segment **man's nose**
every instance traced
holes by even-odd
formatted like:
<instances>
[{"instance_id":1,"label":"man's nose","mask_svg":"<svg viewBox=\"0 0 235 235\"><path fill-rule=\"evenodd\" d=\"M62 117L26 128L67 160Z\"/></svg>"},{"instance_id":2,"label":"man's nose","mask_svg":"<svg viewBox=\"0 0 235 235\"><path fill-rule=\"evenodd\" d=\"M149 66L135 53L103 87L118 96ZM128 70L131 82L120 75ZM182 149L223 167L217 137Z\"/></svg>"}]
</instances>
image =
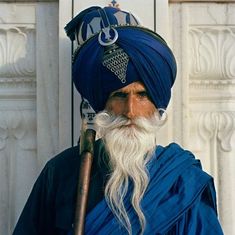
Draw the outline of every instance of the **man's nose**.
<instances>
[{"instance_id":1,"label":"man's nose","mask_svg":"<svg viewBox=\"0 0 235 235\"><path fill-rule=\"evenodd\" d=\"M136 105L136 100L134 96L133 95L129 95L127 98L125 105L125 111L124 115L128 118L131 119L135 118L137 114L136 113L137 108Z\"/></svg>"}]
</instances>

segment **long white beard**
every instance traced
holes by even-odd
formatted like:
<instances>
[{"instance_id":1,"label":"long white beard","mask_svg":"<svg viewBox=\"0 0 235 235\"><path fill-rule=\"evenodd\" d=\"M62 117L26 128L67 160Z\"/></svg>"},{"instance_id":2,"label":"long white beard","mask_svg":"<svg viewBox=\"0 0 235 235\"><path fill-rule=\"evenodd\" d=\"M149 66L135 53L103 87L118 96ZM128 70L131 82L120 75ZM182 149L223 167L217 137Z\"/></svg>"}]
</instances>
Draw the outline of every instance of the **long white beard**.
<instances>
[{"instance_id":1,"label":"long white beard","mask_svg":"<svg viewBox=\"0 0 235 235\"><path fill-rule=\"evenodd\" d=\"M156 146L156 134L161 123L159 116L157 112L150 118L139 118L132 121L122 116L113 116L104 111L96 115L96 123L99 133L104 141L106 149L109 154L109 162L112 172L105 188L105 197L110 208L122 224L126 227L127 231L131 234L131 224L126 210L124 204L124 198L128 190L129 180L131 180L133 184L133 189L131 203L137 214L143 233L145 226L145 217L141 209L140 204L142 198L148 185L149 179L146 164L149 161Z\"/></svg>"}]
</instances>

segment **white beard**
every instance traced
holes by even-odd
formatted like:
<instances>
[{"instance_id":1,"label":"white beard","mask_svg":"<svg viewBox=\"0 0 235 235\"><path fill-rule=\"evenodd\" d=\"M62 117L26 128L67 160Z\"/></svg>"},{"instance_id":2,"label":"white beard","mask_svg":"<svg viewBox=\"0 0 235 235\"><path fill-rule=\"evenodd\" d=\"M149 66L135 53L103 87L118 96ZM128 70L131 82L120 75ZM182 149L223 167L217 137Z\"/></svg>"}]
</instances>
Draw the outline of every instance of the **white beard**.
<instances>
[{"instance_id":1,"label":"white beard","mask_svg":"<svg viewBox=\"0 0 235 235\"><path fill-rule=\"evenodd\" d=\"M128 189L129 181L131 180L133 184L133 189L131 203L138 216L143 233L145 226L145 217L141 209L140 204L148 184L149 180L146 164L149 161L156 146L156 133L161 125L161 121L158 113L157 112L150 118L139 118L134 120L130 120L122 116L113 116L104 111L96 115L97 131L104 141L106 149L109 155L109 164L112 170L112 172L105 188L105 197L109 206L113 212L131 235L131 224L126 211L123 201Z\"/></svg>"}]
</instances>

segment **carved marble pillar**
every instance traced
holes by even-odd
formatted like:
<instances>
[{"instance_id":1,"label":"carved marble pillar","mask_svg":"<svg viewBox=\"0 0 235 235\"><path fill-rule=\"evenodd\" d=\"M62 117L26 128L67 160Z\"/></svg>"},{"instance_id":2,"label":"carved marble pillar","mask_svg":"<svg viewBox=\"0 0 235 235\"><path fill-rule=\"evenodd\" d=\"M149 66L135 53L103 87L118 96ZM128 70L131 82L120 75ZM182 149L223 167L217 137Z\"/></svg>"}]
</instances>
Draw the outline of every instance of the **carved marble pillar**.
<instances>
[{"instance_id":1,"label":"carved marble pillar","mask_svg":"<svg viewBox=\"0 0 235 235\"><path fill-rule=\"evenodd\" d=\"M0 234L10 234L11 229L14 225L18 215L22 209L22 203L25 203L26 198L37 173L36 142L36 107L35 103L36 93L35 43L35 21L32 6L27 6L25 10L30 10L31 14L29 14L27 23L20 17L16 23L15 18L19 13L23 13L21 6L1 4L0 9L0 13L1 17L0 22L0 185Z\"/></svg>"},{"instance_id":2,"label":"carved marble pillar","mask_svg":"<svg viewBox=\"0 0 235 235\"><path fill-rule=\"evenodd\" d=\"M0 3L0 234L8 235L12 234L12 230L24 205L39 172L47 160L55 154L58 150L58 58L58 3Z\"/></svg>"},{"instance_id":3,"label":"carved marble pillar","mask_svg":"<svg viewBox=\"0 0 235 235\"><path fill-rule=\"evenodd\" d=\"M235 165L235 158L234 160L235 149L235 74L235 4L227 4L203 3L193 4L185 3L183 4L171 4L171 15L172 23L177 28L172 28L172 39L179 66L178 83L174 101L179 110L175 110L175 115L179 126L176 130L179 139L183 145L193 151L196 156L200 158L206 171L213 175L216 185L218 200L219 215L225 234L235 234L235 227L233 222L235 218L233 197L235 196L235 187L234 183L235 175L234 171Z\"/></svg>"},{"instance_id":4,"label":"carved marble pillar","mask_svg":"<svg viewBox=\"0 0 235 235\"><path fill-rule=\"evenodd\" d=\"M36 70L37 84L37 155L40 170L44 166L45 162L58 152L65 147L59 145L59 136L68 137L64 133L59 131L59 114L60 110L59 103L59 95L60 97L60 103L67 99L67 94L70 98L70 95L61 90L61 94L59 94L60 83L59 82L59 56L58 17L58 3L41 3L36 5L36 20L37 24L36 31L36 43L37 47L36 56L36 64L37 72ZM63 76L61 80L70 88L69 80L70 82L69 76ZM64 69L66 64L64 54L61 55L61 60L65 61L61 65L61 71ZM64 106L69 106L72 104L69 103ZM70 145L67 145L68 148Z\"/></svg>"}]
</instances>

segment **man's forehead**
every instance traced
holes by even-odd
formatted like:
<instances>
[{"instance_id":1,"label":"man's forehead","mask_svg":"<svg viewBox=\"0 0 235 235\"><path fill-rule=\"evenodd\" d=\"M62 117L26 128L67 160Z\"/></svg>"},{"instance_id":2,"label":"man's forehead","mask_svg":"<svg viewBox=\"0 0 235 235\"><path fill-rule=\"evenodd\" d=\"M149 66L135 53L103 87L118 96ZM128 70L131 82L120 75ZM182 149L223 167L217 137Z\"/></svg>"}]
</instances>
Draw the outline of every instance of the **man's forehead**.
<instances>
[{"instance_id":1,"label":"man's forehead","mask_svg":"<svg viewBox=\"0 0 235 235\"><path fill-rule=\"evenodd\" d=\"M111 95L114 93L119 92L123 92L138 91L146 91L146 89L143 83L139 81L135 82L134 82L122 88L116 90L111 93Z\"/></svg>"}]
</instances>

